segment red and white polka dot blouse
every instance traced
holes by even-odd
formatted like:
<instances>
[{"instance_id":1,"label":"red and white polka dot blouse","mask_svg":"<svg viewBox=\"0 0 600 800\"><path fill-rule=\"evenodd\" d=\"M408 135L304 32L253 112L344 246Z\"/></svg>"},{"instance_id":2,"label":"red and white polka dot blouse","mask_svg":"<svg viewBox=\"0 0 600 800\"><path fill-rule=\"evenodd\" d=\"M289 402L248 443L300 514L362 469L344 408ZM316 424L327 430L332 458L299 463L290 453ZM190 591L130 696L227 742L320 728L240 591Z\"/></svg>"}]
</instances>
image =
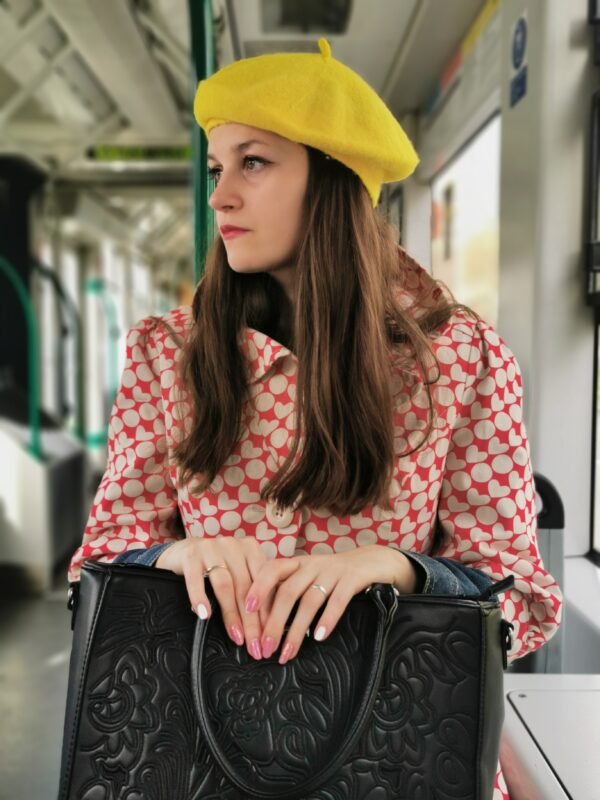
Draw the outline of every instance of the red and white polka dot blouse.
<instances>
[{"instance_id":1,"label":"red and white polka dot blouse","mask_svg":"<svg viewBox=\"0 0 600 800\"><path fill-rule=\"evenodd\" d=\"M176 374L180 348L157 318L145 319L129 332L126 364L110 422L108 466L93 503L82 542L70 565L70 580L77 580L82 561L89 557L110 558L126 550L145 548L180 536L179 513L187 536L255 535L268 557L284 557L299 553L333 553L376 542L419 553L429 553L437 515L446 535L438 554L477 568L496 580L514 574L515 588L501 597L505 617L515 625L514 658L546 642L555 631L560 619L561 591L541 563L535 540L535 499L527 440L522 419L522 385L518 366L510 350L487 324L457 314L437 332L433 344L442 373L432 389L436 408L435 428L427 444L409 456L398 456L391 489L392 510L371 506L352 516L338 518L324 509L279 510L260 499L260 489L284 461L294 424L297 359L287 348L258 331L247 329L243 349L252 377L242 437L209 489L198 497L178 482L177 470L171 459L172 449L190 423L191 410ZM419 381L398 372L395 390L396 448L400 454L420 442L427 418L427 398ZM191 308L170 311L163 319L183 338L191 323ZM413 268L412 282L419 279L418 268Z\"/></svg>"}]
</instances>

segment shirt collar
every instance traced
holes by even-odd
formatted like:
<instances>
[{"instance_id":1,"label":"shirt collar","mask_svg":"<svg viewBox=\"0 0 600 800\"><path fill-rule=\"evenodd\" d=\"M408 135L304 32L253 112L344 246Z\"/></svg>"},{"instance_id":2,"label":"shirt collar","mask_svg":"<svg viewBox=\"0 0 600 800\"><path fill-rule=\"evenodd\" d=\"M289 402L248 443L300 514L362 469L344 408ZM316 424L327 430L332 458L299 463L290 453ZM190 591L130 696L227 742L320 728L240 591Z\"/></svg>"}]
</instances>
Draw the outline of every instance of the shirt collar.
<instances>
[{"instance_id":1,"label":"shirt collar","mask_svg":"<svg viewBox=\"0 0 600 800\"><path fill-rule=\"evenodd\" d=\"M275 364L293 353L283 345L267 335L252 328L245 328L241 344L241 351L248 364L252 380L258 380L268 373Z\"/></svg>"}]
</instances>

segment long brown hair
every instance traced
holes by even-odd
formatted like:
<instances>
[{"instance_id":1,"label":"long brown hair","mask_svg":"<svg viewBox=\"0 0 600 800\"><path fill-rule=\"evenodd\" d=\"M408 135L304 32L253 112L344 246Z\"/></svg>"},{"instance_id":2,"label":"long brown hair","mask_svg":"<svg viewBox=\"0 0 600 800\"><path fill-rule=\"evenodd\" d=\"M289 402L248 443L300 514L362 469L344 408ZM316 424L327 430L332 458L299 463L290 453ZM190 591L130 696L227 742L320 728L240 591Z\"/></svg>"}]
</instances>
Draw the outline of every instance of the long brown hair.
<instances>
[{"instance_id":1,"label":"long brown hair","mask_svg":"<svg viewBox=\"0 0 600 800\"><path fill-rule=\"evenodd\" d=\"M396 244L394 229L373 209L367 192L356 175L340 163L309 147L309 174L305 205L304 237L298 248L295 303L293 309L277 281L267 273L238 274L229 267L224 244L217 238L208 255L205 274L193 299L193 325L180 362L182 381L190 393L194 407L192 430L178 445L175 452L182 482L195 481L194 492L208 488L234 447L241 433L243 403L247 397L248 373L239 345L245 327L257 329L291 348L298 359L296 429L286 461L262 491L263 496L285 507L325 508L338 515L354 514L370 503L389 505L389 486L395 459L390 355L400 344L409 345L412 362L426 387L429 406L429 424L418 447L426 441L433 427L434 411L430 387L440 372L428 336L460 307L428 277L429 303L404 310L396 298L407 269L415 264Z\"/></svg>"}]
</instances>

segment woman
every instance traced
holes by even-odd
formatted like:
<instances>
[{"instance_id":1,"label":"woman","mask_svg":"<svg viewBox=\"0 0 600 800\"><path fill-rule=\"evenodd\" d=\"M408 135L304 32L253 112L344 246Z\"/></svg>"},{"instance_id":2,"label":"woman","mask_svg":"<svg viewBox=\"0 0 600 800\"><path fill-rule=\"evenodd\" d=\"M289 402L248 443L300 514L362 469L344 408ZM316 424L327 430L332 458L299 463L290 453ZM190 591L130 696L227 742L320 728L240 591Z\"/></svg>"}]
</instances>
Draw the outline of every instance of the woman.
<instances>
[{"instance_id":1,"label":"woman","mask_svg":"<svg viewBox=\"0 0 600 800\"><path fill-rule=\"evenodd\" d=\"M460 305L395 244L393 230L374 210L382 182L402 179L412 172L418 160L404 132L376 94L356 74L332 58L327 42L320 40L321 54L281 54L237 61L198 86L195 116L209 137L209 168L215 184L210 200L220 230L191 309L180 308L159 319L147 318L129 333L126 369L111 419L108 467L94 502L82 544L72 560L70 576L74 581L84 558L114 559L161 567L185 576L191 604L203 620L210 614L204 583L210 579L231 639L257 659L276 656L282 664L297 654L310 624L318 641L329 636L352 596L374 582L392 582L401 591L477 595L494 580L514 575L516 587L502 598L504 616L515 625L514 659L540 646L557 630L561 592L540 561L535 535L534 489L521 407L522 383L514 357L491 327ZM296 602L300 603L288 631L283 629ZM496 797L507 797L499 774Z\"/></svg>"}]
</instances>

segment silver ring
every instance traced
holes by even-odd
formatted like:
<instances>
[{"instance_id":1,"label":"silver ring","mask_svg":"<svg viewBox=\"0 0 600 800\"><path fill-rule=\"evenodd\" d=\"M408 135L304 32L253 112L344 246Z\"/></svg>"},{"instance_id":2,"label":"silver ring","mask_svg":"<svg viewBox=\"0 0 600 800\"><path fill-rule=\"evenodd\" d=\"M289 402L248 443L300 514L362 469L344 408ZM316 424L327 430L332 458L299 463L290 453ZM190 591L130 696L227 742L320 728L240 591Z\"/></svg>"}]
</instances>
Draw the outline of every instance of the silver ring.
<instances>
[{"instance_id":1,"label":"silver ring","mask_svg":"<svg viewBox=\"0 0 600 800\"><path fill-rule=\"evenodd\" d=\"M204 578L208 577L212 571L221 568L225 569L229 569L226 564L222 563L220 564L214 565L206 569L203 574Z\"/></svg>"},{"instance_id":2,"label":"silver ring","mask_svg":"<svg viewBox=\"0 0 600 800\"><path fill-rule=\"evenodd\" d=\"M310 587L316 589L317 589L322 592L325 597L327 597L328 596L328 592L326 588L320 584L314 584Z\"/></svg>"}]
</instances>

